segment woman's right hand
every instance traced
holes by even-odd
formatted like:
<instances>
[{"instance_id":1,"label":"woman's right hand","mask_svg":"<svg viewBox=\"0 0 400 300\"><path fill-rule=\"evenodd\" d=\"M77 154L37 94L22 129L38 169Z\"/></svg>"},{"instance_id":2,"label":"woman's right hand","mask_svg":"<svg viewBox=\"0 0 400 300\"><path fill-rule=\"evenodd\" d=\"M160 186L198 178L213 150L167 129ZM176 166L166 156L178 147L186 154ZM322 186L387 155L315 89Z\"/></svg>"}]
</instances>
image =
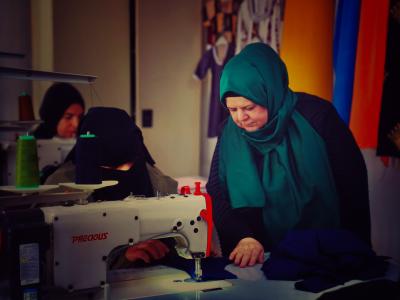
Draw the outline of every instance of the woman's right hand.
<instances>
[{"instance_id":1,"label":"woman's right hand","mask_svg":"<svg viewBox=\"0 0 400 300\"><path fill-rule=\"evenodd\" d=\"M125 253L125 257L128 261L133 262L138 261L136 260L141 260L147 263L150 263L155 260L158 260L164 257L170 250L162 241L155 239L150 239L152 240L147 240L134 245L128 248Z\"/></svg>"},{"instance_id":2,"label":"woman's right hand","mask_svg":"<svg viewBox=\"0 0 400 300\"><path fill-rule=\"evenodd\" d=\"M264 249L261 243L255 239L250 237L248 237L240 240L234 249L230 254L229 259L234 261L234 263L242 268L248 266L252 266L257 263L264 263Z\"/></svg>"}]
</instances>

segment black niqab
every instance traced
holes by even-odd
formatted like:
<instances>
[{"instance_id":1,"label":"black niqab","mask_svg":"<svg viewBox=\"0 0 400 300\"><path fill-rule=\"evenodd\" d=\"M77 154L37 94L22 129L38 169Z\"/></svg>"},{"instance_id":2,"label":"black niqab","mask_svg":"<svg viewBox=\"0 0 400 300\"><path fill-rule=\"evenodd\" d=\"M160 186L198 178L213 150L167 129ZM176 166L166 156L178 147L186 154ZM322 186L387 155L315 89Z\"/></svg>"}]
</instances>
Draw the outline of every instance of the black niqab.
<instances>
[{"instance_id":1,"label":"black niqab","mask_svg":"<svg viewBox=\"0 0 400 300\"><path fill-rule=\"evenodd\" d=\"M115 186L108 187L97 190L92 196L97 200L115 200L122 199L130 195L139 195L149 197L154 195L152 185L146 167L146 162L152 165L155 163L144 144L141 131L135 124L132 118L124 111L118 108L102 107L95 107L90 109L79 125L79 134L84 134L88 133L95 134L98 140L100 155L100 166L106 166L110 168L100 168L102 180L117 180L120 182ZM128 162L133 162L133 166L130 170L124 171L115 170L114 168ZM71 159L75 161L76 146L71 152L67 159ZM78 138L77 143L80 143Z\"/></svg>"}]
</instances>

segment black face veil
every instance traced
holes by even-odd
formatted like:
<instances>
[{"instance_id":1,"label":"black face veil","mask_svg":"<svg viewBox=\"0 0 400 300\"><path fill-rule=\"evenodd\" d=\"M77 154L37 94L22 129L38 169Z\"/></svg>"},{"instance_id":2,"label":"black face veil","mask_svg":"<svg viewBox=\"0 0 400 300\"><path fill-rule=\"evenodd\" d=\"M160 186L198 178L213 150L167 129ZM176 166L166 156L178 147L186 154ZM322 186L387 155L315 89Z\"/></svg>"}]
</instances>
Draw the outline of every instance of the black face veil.
<instances>
[{"instance_id":1,"label":"black face veil","mask_svg":"<svg viewBox=\"0 0 400 300\"><path fill-rule=\"evenodd\" d=\"M116 108L100 107L95 107L90 109L82 121L79 128L79 134L84 134L88 133L95 134L98 140L99 150L99 171L102 180L117 180L120 182L115 186L108 187L97 190L92 196L97 200L115 200L122 199L130 195L141 195L149 197L154 195L152 185L147 171L146 162L152 165L155 163L144 144L142 134L139 128L134 124L133 120L125 111ZM116 167L132 161L133 165L129 170L124 171L115 170ZM71 154L71 159L75 159L75 152L81 147L76 147ZM81 141L78 139L77 144Z\"/></svg>"}]
</instances>

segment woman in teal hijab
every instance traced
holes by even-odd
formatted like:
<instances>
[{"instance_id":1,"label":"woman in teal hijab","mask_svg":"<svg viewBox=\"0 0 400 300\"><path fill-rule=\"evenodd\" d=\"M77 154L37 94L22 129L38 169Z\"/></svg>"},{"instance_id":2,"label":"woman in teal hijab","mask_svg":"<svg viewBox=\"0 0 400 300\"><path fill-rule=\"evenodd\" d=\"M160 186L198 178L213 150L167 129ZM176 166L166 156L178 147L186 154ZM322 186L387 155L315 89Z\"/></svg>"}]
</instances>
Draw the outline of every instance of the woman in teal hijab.
<instances>
[{"instance_id":1,"label":"woman in teal hijab","mask_svg":"<svg viewBox=\"0 0 400 300\"><path fill-rule=\"evenodd\" d=\"M220 83L220 99L231 115L221 132L214 156L207 188L213 198L214 208L214 219L221 241L223 252L242 267L263 262L264 253L279 242L289 230L297 228L348 228L369 242L369 214L367 181L365 165L360 152L350 132L339 118L330 103L311 95L293 92L289 87L286 66L276 53L268 45L257 43L247 46L224 67ZM348 214L353 209L361 214L359 222Z\"/></svg>"}]
</instances>

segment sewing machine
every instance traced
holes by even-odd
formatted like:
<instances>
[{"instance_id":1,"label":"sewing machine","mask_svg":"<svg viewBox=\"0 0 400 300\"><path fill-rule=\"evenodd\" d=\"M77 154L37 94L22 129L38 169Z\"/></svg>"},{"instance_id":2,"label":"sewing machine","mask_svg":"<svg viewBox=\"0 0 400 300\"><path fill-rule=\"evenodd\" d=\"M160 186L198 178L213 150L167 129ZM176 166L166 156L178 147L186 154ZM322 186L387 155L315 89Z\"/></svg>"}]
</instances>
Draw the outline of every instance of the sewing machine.
<instances>
[{"instance_id":1,"label":"sewing machine","mask_svg":"<svg viewBox=\"0 0 400 300\"><path fill-rule=\"evenodd\" d=\"M12 288L20 291L19 299L23 299L26 288L36 288L40 290L43 285L50 285L72 291L106 287L109 261L113 255L123 254L126 247L145 240L171 237L176 240L176 251L181 256L196 261L196 280L201 280L200 259L210 255L212 227L212 210L210 197L206 194L190 194L148 198L129 197L121 201L108 201L91 203L86 205L53 206L30 210L25 210L3 213L2 218L3 233L8 232L3 247L6 251L12 284ZM47 268L43 270L41 261L46 261Z\"/></svg>"},{"instance_id":2,"label":"sewing machine","mask_svg":"<svg viewBox=\"0 0 400 300\"><path fill-rule=\"evenodd\" d=\"M66 139L54 138L52 139L41 139L37 140L38 161L39 169L40 170L47 166L58 166L63 162L70 151L76 143L76 139ZM16 147L16 141L0 140L0 158L1 156L0 165L1 169L0 176L0 182L4 185L15 185Z\"/></svg>"}]
</instances>

